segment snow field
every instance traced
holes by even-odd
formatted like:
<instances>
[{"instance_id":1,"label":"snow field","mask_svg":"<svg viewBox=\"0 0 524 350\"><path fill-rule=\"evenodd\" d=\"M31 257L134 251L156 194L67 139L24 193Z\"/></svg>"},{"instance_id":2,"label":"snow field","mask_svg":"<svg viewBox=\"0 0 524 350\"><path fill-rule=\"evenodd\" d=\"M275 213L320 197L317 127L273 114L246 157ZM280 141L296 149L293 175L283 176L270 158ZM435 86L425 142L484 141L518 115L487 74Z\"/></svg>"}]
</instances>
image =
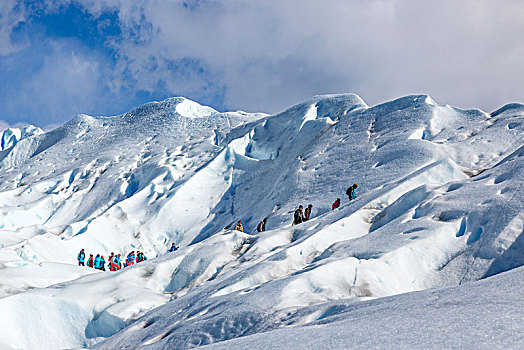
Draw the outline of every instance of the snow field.
<instances>
[{"instance_id":1,"label":"snow field","mask_svg":"<svg viewBox=\"0 0 524 350\"><path fill-rule=\"evenodd\" d=\"M35 274L40 274L43 286L51 282L53 277L57 284L48 288L20 293L0 299L0 308L8 312L13 312L18 309L37 310L38 318L32 314L14 318L12 322L5 318L0 325L11 335L21 335L15 339L2 339L14 348L29 348L36 344L34 339L38 339L40 346L46 348L73 346L82 347L87 346L113 334L147 311L165 303L171 298L185 294L190 289L215 277L226 264L234 260L244 250L248 236L239 232L230 232L210 238L208 244L203 247L204 253L197 246L164 255L155 261L142 262L115 273L108 273L88 268L59 264L45 264L46 269L39 269L51 275L42 275L41 271L33 271L20 275L24 270L19 267L1 273L11 282L27 280L37 283ZM32 339L21 336L26 329L35 329ZM56 326L60 327L60 337L49 337L48 334L56 334ZM64 276L64 268L71 270L68 276ZM59 283L65 277L71 282ZM220 254L211 254L211 252L224 252ZM86 274L92 275L77 279Z\"/></svg>"},{"instance_id":2,"label":"snow field","mask_svg":"<svg viewBox=\"0 0 524 350\"><path fill-rule=\"evenodd\" d=\"M221 342L215 342L203 347L205 349L240 349L251 348L268 349L300 346L310 349L353 349L425 348L430 349L474 347L480 349L507 348L518 348L524 343L523 326L521 320L523 299L520 292L524 270L520 268L488 279L455 287L404 294L359 303L351 299L330 302L303 309L291 316L294 327L283 327L267 332L254 333Z\"/></svg>"},{"instance_id":3,"label":"snow field","mask_svg":"<svg viewBox=\"0 0 524 350\"><path fill-rule=\"evenodd\" d=\"M522 201L518 195L522 183L523 105L513 105L490 114L438 105L428 96L409 96L369 108L356 94L318 96L274 116L239 112L219 113L181 97L148 104L117 118L80 116L55 131L23 139L0 156L0 205L4 218L0 232L0 259L6 279L0 282L0 310L10 315L0 342L14 348L82 347L98 343L101 348L127 347L180 348L203 345L292 325L306 325L379 301L371 299L472 281L522 265ZM74 266L80 247L91 253L144 251L150 260L112 274ZM292 214L298 204L314 203L312 220L290 227ZM38 315L49 315L47 325L40 329L41 318L23 316L36 304L43 306ZM344 188L358 181L358 199L348 203ZM269 217L267 232L250 234L265 216ZM229 230L241 218L247 233ZM172 241L183 247L176 252L164 254ZM331 203L340 196L344 205L331 212ZM30 337L12 337L29 329L36 329ZM53 324L63 328L63 332L51 337Z\"/></svg>"}]
</instances>

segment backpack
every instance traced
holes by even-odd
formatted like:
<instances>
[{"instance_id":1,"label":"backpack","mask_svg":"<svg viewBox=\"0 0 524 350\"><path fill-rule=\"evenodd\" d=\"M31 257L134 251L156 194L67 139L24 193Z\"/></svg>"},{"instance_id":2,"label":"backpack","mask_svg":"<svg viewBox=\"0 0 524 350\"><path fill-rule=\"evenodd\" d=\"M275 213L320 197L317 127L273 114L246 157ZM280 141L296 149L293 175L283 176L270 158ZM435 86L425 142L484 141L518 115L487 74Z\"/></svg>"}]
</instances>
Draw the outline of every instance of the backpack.
<instances>
[{"instance_id":1,"label":"backpack","mask_svg":"<svg viewBox=\"0 0 524 350\"><path fill-rule=\"evenodd\" d=\"M351 194L352 188L353 187L348 187L346 191L346 195L350 196L349 195Z\"/></svg>"}]
</instances>

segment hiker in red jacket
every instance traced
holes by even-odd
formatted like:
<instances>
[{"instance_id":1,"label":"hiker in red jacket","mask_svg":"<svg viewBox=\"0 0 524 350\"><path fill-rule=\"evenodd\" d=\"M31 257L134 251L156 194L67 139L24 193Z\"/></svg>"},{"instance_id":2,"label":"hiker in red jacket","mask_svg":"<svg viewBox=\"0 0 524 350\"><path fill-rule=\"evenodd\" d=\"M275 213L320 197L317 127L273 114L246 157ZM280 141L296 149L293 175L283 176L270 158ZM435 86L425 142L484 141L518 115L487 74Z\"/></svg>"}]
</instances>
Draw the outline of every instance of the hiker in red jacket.
<instances>
[{"instance_id":1,"label":"hiker in red jacket","mask_svg":"<svg viewBox=\"0 0 524 350\"><path fill-rule=\"evenodd\" d=\"M87 262L87 266L93 268L94 266L94 259L93 254L90 254L90 256Z\"/></svg>"},{"instance_id":2,"label":"hiker in red jacket","mask_svg":"<svg viewBox=\"0 0 524 350\"><path fill-rule=\"evenodd\" d=\"M116 257L113 252L112 252L109 258L109 267L110 271L116 271L118 270L118 266L116 262Z\"/></svg>"},{"instance_id":3,"label":"hiker in red jacket","mask_svg":"<svg viewBox=\"0 0 524 350\"><path fill-rule=\"evenodd\" d=\"M341 202L340 198L337 198L335 202L332 205L332 210L333 210L337 209L340 205L340 200Z\"/></svg>"}]
</instances>

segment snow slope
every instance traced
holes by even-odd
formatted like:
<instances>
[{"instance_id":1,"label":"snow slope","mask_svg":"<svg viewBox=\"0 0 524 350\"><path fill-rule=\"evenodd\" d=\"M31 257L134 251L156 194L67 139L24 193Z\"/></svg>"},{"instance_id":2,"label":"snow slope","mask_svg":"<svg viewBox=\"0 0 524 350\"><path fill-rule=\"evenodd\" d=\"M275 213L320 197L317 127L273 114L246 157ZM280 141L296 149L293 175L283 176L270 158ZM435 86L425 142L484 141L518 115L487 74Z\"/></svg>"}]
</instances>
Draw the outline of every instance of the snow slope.
<instances>
[{"instance_id":1,"label":"snow slope","mask_svg":"<svg viewBox=\"0 0 524 350\"><path fill-rule=\"evenodd\" d=\"M522 316L524 298L522 294L524 269L520 268L485 280L455 287L403 294L390 297L361 302L350 299L335 301L301 309L286 315L281 319L274 320L276 324L265 324L260 328L261 321L254 317L248 319L253 322L250 328L234 315L229 321L219 319L203 333L199 324L196 332L190 335L193 342L213 340L213 336L223 331L233 334L240 328L243 336L201 347L205 349L278 349L283 348L326 349L390 349L394 348L411 349L474 348L478 349L517 348L524 343ZM133 348L133 344L140 344L145 348L184 348L179 343L185 339L168 313L152 312L140 322L102 344L101 348ZM170 331L180 335L161 338Z\"/></svg>"},{"instance_id":2,"label":"snow slope","mask_svg":"<svg viewBox=\"0 0 524 350\"><path fill-rule=\"evenodd\" d=\"M181 348L208 344L282 328L282 337L300 335L301 329L317 329L331 307L344 316L326 324L321 332L335 332L360 314L370 326L379 313L349 313L392 300L394 305L423 305L430 292L403 295L389 299L374 299L433 288L460 286L440 291L441 295L486 293L487 287L471 287L468 283L515 268L524 264L524 214L522 194L524 150L524 104L510 104L492 113L438 105L427 95L408 96L369 108L356 94L318 96L273 116L237 112L221 113L180 97L148 104L119 117L79 116L56 130L22 140L0 154L0 205L3 215L0 224L0 311L9 318L0 320L0 344L16 348L50 348L81 347L96 344L102 348L126 347ZM89 254L143 250L150 260L112 274L74 266L80 247ZM291 227L292 213L299 204L313 203L312 220ZM513 312L523 312L521 303L510 310L501 308L495 316L509 319L508 328L515 328ZM344 189L358 181L358 199L349 203ZM416 312L396 313L384 306L393 328L395 317L417 317ZM237 345L262 346L261 337L239 339ZM267 232L254 234L256 224L267 215ZM230 231L238 219L242 219L246 233ZM182 246L177 252L165 254L172 241ZM331 212L331 203L340 196L343 206ZM523 339L514 336L506 344L519 344ZM343 348L352 345L341 340L335 346ZM467 344L480 343L480 338L468 338Z\"/></svg>"}]
</instances>

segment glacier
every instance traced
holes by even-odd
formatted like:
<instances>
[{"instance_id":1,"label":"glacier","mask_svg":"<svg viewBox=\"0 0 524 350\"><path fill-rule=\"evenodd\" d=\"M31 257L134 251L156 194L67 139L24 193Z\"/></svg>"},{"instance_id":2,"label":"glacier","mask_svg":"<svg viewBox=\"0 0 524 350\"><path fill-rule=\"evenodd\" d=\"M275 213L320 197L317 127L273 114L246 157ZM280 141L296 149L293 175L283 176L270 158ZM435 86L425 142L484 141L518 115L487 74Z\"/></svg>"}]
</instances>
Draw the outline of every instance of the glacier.
<instances>
[{"instance_id":1,"label":"glacier","mask_svg":"<svg viewBox=\"0 0 524 350\"><path fill-rule=\"evenodd\" d=\"M185 348L201 346L223 348L276 348L443 347L512 348L523 344L521 283L524 263L524 201L521 193L524 176L524 104L511 103L491 113L437 104L429 95L411 95L369 107L357 94L318 95L275 115L242 112L220 112L182 97L149 103L124 114L110 117L80 115L50 132L4 132L5 146L0 152L0 275L1 347L12 348ZM76 266L76 256L82 247L88 255L143 251L149 260L114 273ZM299 204L313 206L311 220L292 227L292 214ZM358 182L357 200L349 202L344 189ZM268 217L267 232L257 233L255 227L264 217ZM242 220L246 232L233 231L236 220ZM330 206L338 196L343 204L335 211ZM166 252L173 241L181 248L175 252Z\"/></svg>"}]
</instances>

